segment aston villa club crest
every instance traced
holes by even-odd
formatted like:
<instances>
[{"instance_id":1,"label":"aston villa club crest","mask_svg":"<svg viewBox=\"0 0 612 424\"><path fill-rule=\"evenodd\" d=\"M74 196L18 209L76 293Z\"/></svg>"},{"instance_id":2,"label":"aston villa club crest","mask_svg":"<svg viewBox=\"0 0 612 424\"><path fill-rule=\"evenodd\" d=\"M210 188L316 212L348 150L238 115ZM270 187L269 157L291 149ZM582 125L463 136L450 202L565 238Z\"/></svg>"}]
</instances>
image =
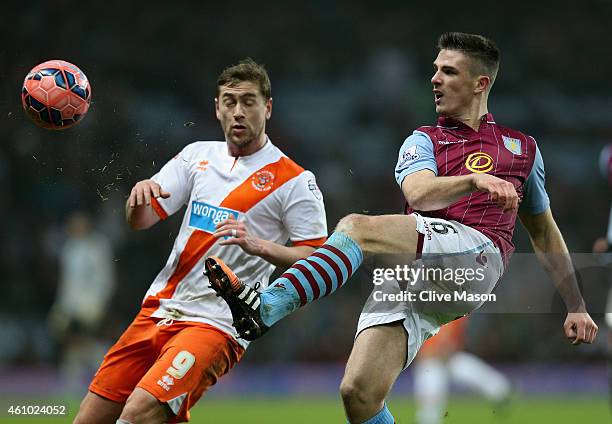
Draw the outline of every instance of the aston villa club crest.
<instances>
[{"instance_id":1,"label":"aston villa club crest","mask_svg":"<svg viewBox=\"0 0 612 424\"><path fill-rule=\"evenodd\" d=\"M274 181L274 175L272 172L265 170L259 170L256 174L252 176L251 181L252 187L257 190L264 192L268 191L272 188Z\"/></svg>"},{"instance_id":2,"label":"aston villa club crest","mask_svg":"<svg viewBox=\"0 0 612 424\"><path fill-rule=\"evenodd\" d=\"M522 153L521 144L521 140L514 138L503 136L502 135L503 142L504 140L504 145L506 149L513 153L515 155L521 155Z\"/></svg>"}]
</instances>

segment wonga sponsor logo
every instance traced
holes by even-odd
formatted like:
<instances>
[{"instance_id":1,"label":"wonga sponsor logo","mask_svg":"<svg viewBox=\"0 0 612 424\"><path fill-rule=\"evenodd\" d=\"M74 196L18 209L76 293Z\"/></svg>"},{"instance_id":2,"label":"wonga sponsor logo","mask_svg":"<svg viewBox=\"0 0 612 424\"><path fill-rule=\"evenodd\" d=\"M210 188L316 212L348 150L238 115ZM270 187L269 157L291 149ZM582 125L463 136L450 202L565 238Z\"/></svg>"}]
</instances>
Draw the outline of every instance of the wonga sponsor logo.
<instances>
[{"instance_id":1,"label":"wonga sponsor logo","mask_svg":"<svg viewBox=\"0 0 612 424\"><path fill-rule=\"evenodd\" d=\"M220 207L201 202L193 201L191 207L191 211L189 223L189 226L194 227L209 233L213 233L217 224L230 217L230 213L234 218L238 219L240 213L234 210Z\"/></svg>"}]
</instances>

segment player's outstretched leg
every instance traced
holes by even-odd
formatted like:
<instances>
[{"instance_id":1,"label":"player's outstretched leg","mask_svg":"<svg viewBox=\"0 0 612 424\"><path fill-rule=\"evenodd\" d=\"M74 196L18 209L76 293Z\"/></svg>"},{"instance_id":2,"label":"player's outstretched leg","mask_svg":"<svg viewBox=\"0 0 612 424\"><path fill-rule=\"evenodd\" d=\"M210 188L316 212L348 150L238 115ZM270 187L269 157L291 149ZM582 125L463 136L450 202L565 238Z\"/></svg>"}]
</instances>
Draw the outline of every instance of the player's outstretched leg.
<instances>
[{"instance_id":1,"label":"player's outstretched leg","mask_svg":"<svg viewBox=\"0 0 612 424\"><path fill-rule=\"evenodd\" d=\"M306 258L298 261L266 289L260 293L240 281L230 269L217 258L207 258L206 266L211 286L228 304L232 312L236 329L243 338L251 340L259 337L273 324L306 304L332 293L342 286L355 272L363 262L364 254L406 254L406 261L416 250L417 241L416 222L415 217L403 215L389 215L372 217L360 215L349 215L340 221L335 232L329 238L326 243Z\"/></svg>"},{"instance_id":2,"label":"player's outstretched leg","mask_svg":"<svg viewBox=\"0 0 612 424\"><path fill-rule=\"evenodd\" d=\"M261 293L242 282L222 260L213 256L205 260L205 274L209 279L211 288L226 301L232 313L234 326L241 337L247 340L254 340L264 334L271 325L300 307L338 289L355 271L360 265L363 259L361 249L351 238L342 233L338 232L332 235L326 243L305 259L298 261L269 287Z\"/></svg>"}]
</instances>

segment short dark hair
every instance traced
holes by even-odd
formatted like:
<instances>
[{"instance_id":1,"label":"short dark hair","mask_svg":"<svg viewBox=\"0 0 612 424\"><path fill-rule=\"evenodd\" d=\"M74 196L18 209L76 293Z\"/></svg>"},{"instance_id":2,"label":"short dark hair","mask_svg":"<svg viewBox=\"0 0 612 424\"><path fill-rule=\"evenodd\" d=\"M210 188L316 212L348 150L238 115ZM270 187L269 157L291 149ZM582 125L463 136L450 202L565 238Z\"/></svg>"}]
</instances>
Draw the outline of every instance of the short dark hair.
<instances>
[{"instance_id":1,"label":"short dark hair","mask_svg":"<svg viewBox=\"0 0 612 424\"><path fill-rule=\"evenodd\" d=\"M252 82L258 84L261 93L267 101L271 98L271 83L267 72L264 66L255 62L254 60L249 57L240 61L238 64L232 65L224 69L219 76L217 80L217 96L220 92L220 87L224 86L228 86L232 87L242 82Z\"/></svg>"},{"instance_id":2,"label":"short dark hair","mask_svg":"<svg viewBox=\"0 0 612 424\"><path fill-rule=\"evenodd\" d=\"M439 37L437 49L444 49L460 51L470 58L479 65L477 69L473 69L474 73L483 73L491 78L491 84L494 82L499 68L500 56L500 51L493 41L481 35L458 32L446 32Z\"/></svg>"}]
</instances>

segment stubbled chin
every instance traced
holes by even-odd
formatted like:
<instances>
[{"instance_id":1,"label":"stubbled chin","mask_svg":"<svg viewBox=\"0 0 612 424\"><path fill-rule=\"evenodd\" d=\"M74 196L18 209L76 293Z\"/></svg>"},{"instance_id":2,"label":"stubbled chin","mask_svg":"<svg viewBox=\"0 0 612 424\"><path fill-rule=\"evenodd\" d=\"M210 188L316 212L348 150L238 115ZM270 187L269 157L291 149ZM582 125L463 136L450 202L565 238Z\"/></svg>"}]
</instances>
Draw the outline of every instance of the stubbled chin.
<instances>
[{"instance_id":1,"label":"stubbled chin","mask_svg":"<svg viewBox=\"0 0 612 424\"><path fill-rule=\"evenodd\" d=\"M237 146L244 146L248 144L252 141L252 138L245 136L247 135L239 136L235 136L233 135L229 137L230 141Z\"/></svg>"}]
</instances>

